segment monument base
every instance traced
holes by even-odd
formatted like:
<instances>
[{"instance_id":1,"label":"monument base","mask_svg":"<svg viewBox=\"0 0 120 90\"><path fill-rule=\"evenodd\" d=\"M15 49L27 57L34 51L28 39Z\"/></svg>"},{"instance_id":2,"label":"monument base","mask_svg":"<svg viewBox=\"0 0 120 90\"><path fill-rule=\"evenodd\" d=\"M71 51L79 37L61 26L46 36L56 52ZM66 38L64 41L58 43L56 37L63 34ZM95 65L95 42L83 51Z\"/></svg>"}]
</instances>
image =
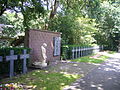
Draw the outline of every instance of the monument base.
<instances>
[{"instance_id":1,"label":"monument base","mask_svg":"<svg viewBox=\"0 0 120 90\"><path fill-rule=\"evenodd\" d=\"M42 68L47 67L47 63L38 62L34 62L33 65L35 68Z\"/></svg>"}]
</instances>

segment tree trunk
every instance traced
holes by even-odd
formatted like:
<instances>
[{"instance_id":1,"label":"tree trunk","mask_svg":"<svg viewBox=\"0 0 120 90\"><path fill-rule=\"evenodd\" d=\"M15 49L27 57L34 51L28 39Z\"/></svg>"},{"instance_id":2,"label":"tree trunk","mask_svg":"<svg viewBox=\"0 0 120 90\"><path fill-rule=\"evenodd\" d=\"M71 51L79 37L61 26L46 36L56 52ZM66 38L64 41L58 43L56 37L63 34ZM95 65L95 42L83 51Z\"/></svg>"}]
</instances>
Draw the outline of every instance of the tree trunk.
<instances>
[{"instance_id":1,"label":"tree trunk","mask_svg":"<svg viewBox=\"0 0 120 90\"><path fill-rule=\"evenodd\" d=\"M54 17L56 14L59 2L60 1L56 0L54 2L54 6L53 4L51 12L50 15L49 19L50 17L50 19L54 18Z\"/></svg>"}]
</instances>

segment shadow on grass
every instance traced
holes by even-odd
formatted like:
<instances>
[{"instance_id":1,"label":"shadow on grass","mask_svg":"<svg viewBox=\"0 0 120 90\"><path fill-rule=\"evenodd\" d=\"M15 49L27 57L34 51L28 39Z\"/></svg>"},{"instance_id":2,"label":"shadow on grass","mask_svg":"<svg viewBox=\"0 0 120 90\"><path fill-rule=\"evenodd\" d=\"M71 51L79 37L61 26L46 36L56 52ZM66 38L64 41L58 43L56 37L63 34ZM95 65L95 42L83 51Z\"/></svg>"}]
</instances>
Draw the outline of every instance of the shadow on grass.
<instances>
[{"instance_id":1,"label":"shadow on grass","mask_svg":"<svg viewBox=\"0 0 120 90\"><path fill-rule=\"evenodd\" d=\"M18 76L19 77L15 77L11 79L6 79L0 80L0 84L2 84L3 85L12 83L12 86L16 88L17 88L17 90L27 89L36 90L61 90L61 88L67 85L71 84L71 82L73 82L78 78L81 76L69 74L59 73L51 73L47 71L37 70L34 71L27 73L29 74Z\"/></svg>"}]
</instances>

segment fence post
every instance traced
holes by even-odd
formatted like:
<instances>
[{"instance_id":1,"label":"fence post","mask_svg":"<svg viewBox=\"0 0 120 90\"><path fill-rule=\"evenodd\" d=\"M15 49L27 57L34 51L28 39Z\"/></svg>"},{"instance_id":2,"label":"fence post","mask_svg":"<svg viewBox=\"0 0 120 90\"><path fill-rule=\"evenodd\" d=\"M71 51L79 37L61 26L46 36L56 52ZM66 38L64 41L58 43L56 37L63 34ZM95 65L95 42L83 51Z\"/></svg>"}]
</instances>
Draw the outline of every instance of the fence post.
<instances>
[{"instance_id":1,"label":"fence post","mask_svg":"<svg viewBox=\"0 0 120 90\"><path fill-rule=\"evenodd\" d=\"M88 45L88 50L87 54L89 55L89 49L90 49Z\"/></svg>"},{"instance_id":2,"label":"fence post","mask_svg":"<svg viewBox=\"0 0 120 90\"><path fill-rule=\"evenodd\" d=\"M72 49L72 59L74 59L74 46Z\"/></svg>"},{"instance_id":3,"label":"fence post","mask_svg":"<svg viewBox=\"0 0 120 90\"><path fill-rule=\"evenodd\" d=\"M81 47L79 47L80 52L79 50L80 54L80 58L81 56Z\"/></svg>"},{"instance_id":4,"label":"fence post","mask_svg":"<svg viewBox=\"0 0 120 90\"><path fill-rule=\"evenodd\" d=\"M81 47L81 58L83 55L83 47Z\"/></svg>"},{"instance_id":5,"label":"fence post","mask_svg":"<svg viewBox=\"0 0 120 90\"><path fill-rule=\"evenodd\" d=\"M78 57L80 57L80 47L78 47Z\"/></svg>"},{"instance_id":6,"label":"fence post","mask_svg":"<svg viewBox=\"0 0 120 90\"><path fill-rule=\"evenodd\" d=\"M88 54L88 46L86 46L86 57Z\"/></svg>"},{"instance_id":7,"label":"fence post","mask_svg":"<svg viewBox=\"0 0 120 90\"><path fill-rule=\"evenodd\" d=\"M84 47L82 47L82 56L84 56Z\"/></svg>"},{"instance_id":8,"label":"fence post","mask_svg":"<svg viewBox=\"0 0 120 90\"><path fill-rule=\"evenodd\" d=\"M81 47L71 47L73 48L69 51L72 51L72 54L70 60L71 58L74 59L79 58L80 57L89 55L95 52L98 52L100 48L101 47L95 46L97 47L93 46L95 47L91 46L85 46Z\"/></svg>"},{"instance_id":9,"label":"fence post","mask_svg":"<svg viewBox=\"0 0 120 90\"><path fill-rule=\"evenodd\" d=\"M83 47L83 56L85 56L85 47Z\"/></svg>"},{"instance_id":10,"label":"fence post","mask_svg":"<svg viewBox=\"0 0 120 90\"><path fill-rule=\"evenodd\" d=\"M86 56L86 45L84 48L85 51L84 56Z\"/></svg>"},{"instance_id":11,"label":"fence post","mask_svg":"<svg viewBox=\"0 0 120 90\"><path fill-rule=\"evenodd\" d=\"M103 44L101 47L101 52L103 49Z\"/></svg>"},{"instance_id":12,"label":"fence post","mask_svg":"<svg viewBox=\"0 0 120 90\"><path fill-rule=\"evenodd\" d=\"M85 45L85 47L85 55L86 57L86 53L87 49Z\"/></svg>"},{"instance_id":13,"label":"fence post","mask_svg":"<svg viewBox=\"0 0 120 90\"><path fill-rule=\"evenodd\" d=\"M78 51L76 46L76 48L76 59L77 57L77 53Z\"/></svg>"},{"instance_id":14,"label":"fence post","mask_svg":"<svg viewBox=\"0 0 120 90\"><path fill-rule=\"evenodd\" d=\"M91 47L91 53L90 54L94 53L93 52L93 47Z\"/></svg>"},{"instance_id":15,"label":"fence post","mask_svg":"<svg viewBox=\"0 0 120 90\"><path fill-rule=\"evenodd\" d=\"M90 54L90 46L88 46L89 50L88 49L88 54Z\"/></svg>"},{"instance_id":16,"label":"fence post","mask_svg":"<svg viewBox=\"0 0 120 90\"><path fill-rule=\"evenodd\" d=\"M85 57L85 45L84 47L84 50L83 53Z\"/></svg>"},{"instance_id":17,"label":"fence post","mask_svg":"<svg viewBox=\"0 0 120 90\"><path fill-rule=\"evenodd\" d=\"M2 62L3 58L4 57L0 56L0 62Z\"/></svg>"}]
</instances>

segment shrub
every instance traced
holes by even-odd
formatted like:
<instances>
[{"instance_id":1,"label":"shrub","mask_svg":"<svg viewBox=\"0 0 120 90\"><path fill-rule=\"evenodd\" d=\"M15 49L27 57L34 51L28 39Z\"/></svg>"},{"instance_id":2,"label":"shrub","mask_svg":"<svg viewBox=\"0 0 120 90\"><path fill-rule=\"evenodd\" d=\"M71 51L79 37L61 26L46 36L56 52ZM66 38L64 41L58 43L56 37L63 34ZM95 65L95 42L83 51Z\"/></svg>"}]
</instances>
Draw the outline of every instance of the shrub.
<instances>
[{"instance_id":1,"label":"shrub","mask_svg":"<svg viewBox=\"0 0 120 90\"><path fill-rule=\"evenodd\" d=\"M0 48L0 56L3 56L3 60L4 61L0 62L0 77L2 75L6 75L7 74L8 76L9 73L10 61L6 61L6 56L9 56L10 54L10 50L14 50L14 54L17 55L18 55L18 60L15 60L14 63L14 71L17 75L17 73L21 73L22 71L22 66L23 60L20 60L20 59L19 55L22 54L23 54L23 50L26 49L27 49L27 53L30 53L30 50L32 49L28 48ZM29 64L29 59L27 59L27 67Z\"/></svg>"}]
</instances>

